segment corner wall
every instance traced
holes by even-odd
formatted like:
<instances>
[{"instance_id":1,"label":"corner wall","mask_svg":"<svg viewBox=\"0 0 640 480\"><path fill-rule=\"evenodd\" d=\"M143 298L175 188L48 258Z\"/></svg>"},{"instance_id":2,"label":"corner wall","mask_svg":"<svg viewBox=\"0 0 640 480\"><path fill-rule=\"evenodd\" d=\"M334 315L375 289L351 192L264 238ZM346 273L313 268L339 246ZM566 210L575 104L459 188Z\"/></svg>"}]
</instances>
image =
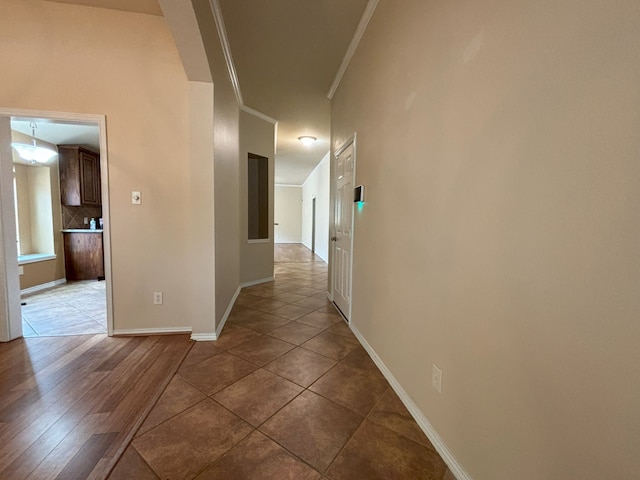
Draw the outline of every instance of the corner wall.
<instances>
[{"instance_id":1,"label":"corner wall","mask_svg":"<svg viewBox=\"0 0 640 480\"><path fill-rule=\"evenodd\" d=\"M326 262L328 262L329 232L330 190L330 153L326 155L308 177L303 184L302 189L302 243L311 250L312 244L312 211L313 199L316 198L316 236L315 253Z\"/></svg>"},{"instance_id":2,"label":"corner wall","mask_svg":"<svg viewBox=\"0 0 640 480\"><path fill-rule=\"evenodd\" d=\"M355 215L352 321L402 386L470 477L476 480L528 480L578 478L585 480L640 478L638 458L640 351L637 344L640 337L640 210L640 88L640 35L640 9L636 0L592 1L526 1L454 2L381 0L332 103L332 150L357 132L356 182L367 187L367 203ZM433 363L444 370L441 396L430 386Z\"/></svg>"},{"instance_id":3,"label":"corner wall","mask_svg":"<svg viewBox=\"0 0 640 480\"><path fill-rule=\"evenodd\" d=\"M249 283L273 278L274 274L274 177L275 167L275 125L244 111L240 111L240 156L239 160L240 182L239 192L240 196L240 244L241 266L240 283ZM268 158L269 204L268 208L269 240L257 243L248 243L248 188L247 169L249 153Z\"/></svg>"},{"instance_id":4,"label":"corner wall","mask_svg":"<svg viewBox=\"0 0 640 480\"><path fill-rule=\"evenodd\" d=\"M217 29L208 0L193 0L192 5L196 16L214 83L214 127L213 131L214 161L215 273L215 325L218 330L240 286L240 211L238 191L240 187L239 156L239 106L231 83Z\"/></svg>"}]
</instances>

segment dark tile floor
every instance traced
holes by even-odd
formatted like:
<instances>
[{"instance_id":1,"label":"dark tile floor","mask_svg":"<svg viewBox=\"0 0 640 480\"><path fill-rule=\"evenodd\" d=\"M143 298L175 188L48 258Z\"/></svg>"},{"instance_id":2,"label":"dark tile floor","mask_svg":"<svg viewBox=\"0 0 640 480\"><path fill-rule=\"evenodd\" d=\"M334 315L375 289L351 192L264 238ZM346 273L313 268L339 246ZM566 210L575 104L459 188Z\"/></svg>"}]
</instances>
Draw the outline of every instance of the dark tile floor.
<instances>
[{"instance_id":1,"label":"dark tile floor","mask_svg":"<svg viewBox=\"0 0 640 480\"><path fill-rule=\"evenodd\" d=\"M196 343L110 476L111 480L134 479L203 479L254 480L357 479L432 480L453 479L446 466L370 358L326 297L327 265L302 247L293 245L283 252L288 262L276 264L276 281L243 289L218 342Z\"/></svg>"},{"instance_id":2,"label":"dark tile floor","mask_svg":"<svg viewBox=\"0 0 640 480\"><path fill-rule=\"evenodd\" d=\"M23 337L76 335L107 333L106 294L105 281L89 280L87 281L68 282L41 292L23 296L21 301L26 303L22 308Z\"/></svg>"}]
</instances>

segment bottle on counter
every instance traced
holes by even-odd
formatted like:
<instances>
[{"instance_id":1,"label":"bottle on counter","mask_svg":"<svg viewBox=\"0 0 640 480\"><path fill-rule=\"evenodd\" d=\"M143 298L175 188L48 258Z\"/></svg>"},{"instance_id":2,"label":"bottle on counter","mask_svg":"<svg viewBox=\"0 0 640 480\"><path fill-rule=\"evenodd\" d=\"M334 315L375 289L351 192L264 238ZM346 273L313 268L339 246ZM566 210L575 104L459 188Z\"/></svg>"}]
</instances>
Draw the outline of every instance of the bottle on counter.
<instances>
[{"instance_id":1,"label":"bottle on counter","mask_svg":"<svg viewBox=\"0 0 640 480\"><path fill-rule=\"evenodd\" d=\"M95 218L91 218L90 223L90 230L96 230L96 223Z\"/></svg>"}]
</instances>

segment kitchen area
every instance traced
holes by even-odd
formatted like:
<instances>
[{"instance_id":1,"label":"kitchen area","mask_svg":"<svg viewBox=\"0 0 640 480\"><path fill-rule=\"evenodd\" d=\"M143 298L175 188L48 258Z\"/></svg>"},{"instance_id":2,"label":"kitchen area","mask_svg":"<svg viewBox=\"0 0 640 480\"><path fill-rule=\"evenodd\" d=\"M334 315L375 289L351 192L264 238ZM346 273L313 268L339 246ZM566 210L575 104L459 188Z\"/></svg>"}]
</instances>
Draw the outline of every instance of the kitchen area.
<instances>
[{"instance_id":1,"label":"kitchen area","mask_svg":"<svg viewBox=\"0 0 640 480\"><path fill-rule=\"evenodd\" d=\"M101 198L100 158L99 154L78 145L58 145L58 157L62 213L64 254L65 258L65 271L67 281L90 280L104 280L103 229Z\"/></svg>"},{"instance_id":2,"label":"kitchen area","mask_svg":"<svg viewBox=\"0 0 640 480\"><path fill-rule=\"evenodd\" d=\"M106 295L103 238L103 221L99 143L99 130L97 126L39 121L35 129L33 121L12 119L12 141L14 160L16 217L23 332L23 336L50 336L107 333ZM53 155L45 161L23 158L16 147L22 144L51 150Z\"/></svg>"}]
</instances>

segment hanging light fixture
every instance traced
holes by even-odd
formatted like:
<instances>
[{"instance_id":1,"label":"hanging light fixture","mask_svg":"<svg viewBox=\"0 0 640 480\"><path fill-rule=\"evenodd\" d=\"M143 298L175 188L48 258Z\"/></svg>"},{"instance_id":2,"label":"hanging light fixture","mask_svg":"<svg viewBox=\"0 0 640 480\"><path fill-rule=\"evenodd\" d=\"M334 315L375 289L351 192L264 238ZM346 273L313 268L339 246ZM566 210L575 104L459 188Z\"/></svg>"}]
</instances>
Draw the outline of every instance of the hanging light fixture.
<instances>
[{"instance_id":1,"label":"hanging light fixture","mask_svg":"<svg viewBox=\"0 0 640 480\"><path fill-rule=\"evenodd\" d=\"M298 139L303 145L308 146L312 145L317 139L316 137L305 135L306 136L302 136L298 137Z\"/></svg>"},{"instance_id":2,"label":"hanging light fixture","mask_svg":"<svg viewBox=\"0 0 640 480\"><path fill-rule=\"evenodd\" d=\"M49 148L37 145L35 135L35 131L37 127L36 122L31 122L30 124L32 131L32 144L24 143L12 143L12 147L16 150L18 154L23 160L32 162L33 163L45 163L51 160L57 153L57 152Z\"/></svg>"}]
</instances>

